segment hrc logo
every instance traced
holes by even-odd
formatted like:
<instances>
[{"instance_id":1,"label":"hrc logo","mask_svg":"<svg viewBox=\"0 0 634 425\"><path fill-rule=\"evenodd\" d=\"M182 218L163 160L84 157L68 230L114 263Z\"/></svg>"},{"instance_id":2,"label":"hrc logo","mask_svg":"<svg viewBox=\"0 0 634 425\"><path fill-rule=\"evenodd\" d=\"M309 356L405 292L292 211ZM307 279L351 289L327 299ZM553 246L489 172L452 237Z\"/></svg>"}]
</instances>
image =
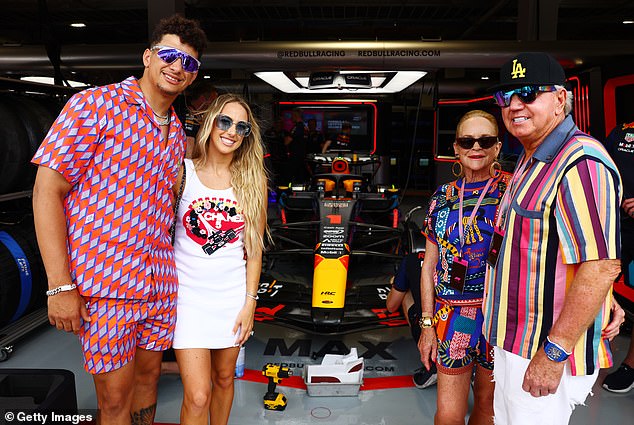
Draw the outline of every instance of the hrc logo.
<instances>
[{"instance_id":1,"label":"hrc logo","mask_svg":"<svg viewBox=\"0 0 634 425\"><path fill-rule=\"evenodd\" d=\"M513 66L511 74L512 78L513 79L520 78L524 78L525 76L526 68L522 67L521 63L518 63L516 58L513 61Z\"/></svg>"}]
</instances>

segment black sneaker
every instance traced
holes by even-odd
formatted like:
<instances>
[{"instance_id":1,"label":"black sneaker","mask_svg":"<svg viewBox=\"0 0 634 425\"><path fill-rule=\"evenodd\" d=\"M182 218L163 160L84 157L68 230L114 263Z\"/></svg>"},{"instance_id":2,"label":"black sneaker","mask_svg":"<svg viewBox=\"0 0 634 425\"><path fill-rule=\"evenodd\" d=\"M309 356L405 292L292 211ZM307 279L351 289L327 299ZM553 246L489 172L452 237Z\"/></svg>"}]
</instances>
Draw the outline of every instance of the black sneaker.
<instances>
[{"instance_id":1,"label":"black sneaker","mask_svg":"<svg viewBox=\"0 0 634 425\"><path fill-rule=\"evenodd\" d=\"M609 391L617 393L628 393L634 386L634 369L623 363L622 363L620 367L615 371L606 376L602 386Z\"/></svg>"},{"instance_id":2,"label":"black sneaker","mask_svg":"<svg viewBox=\"0 0 634 425\"><path fill-rule=\"evenodd\" d=\"M415 386L419 389L423 389L435 384L437 381L437 372L435 364L432 364L431 370L428 370L423 367L416 370L413 376L413 381Z\"/></svg>"}]
</instances>

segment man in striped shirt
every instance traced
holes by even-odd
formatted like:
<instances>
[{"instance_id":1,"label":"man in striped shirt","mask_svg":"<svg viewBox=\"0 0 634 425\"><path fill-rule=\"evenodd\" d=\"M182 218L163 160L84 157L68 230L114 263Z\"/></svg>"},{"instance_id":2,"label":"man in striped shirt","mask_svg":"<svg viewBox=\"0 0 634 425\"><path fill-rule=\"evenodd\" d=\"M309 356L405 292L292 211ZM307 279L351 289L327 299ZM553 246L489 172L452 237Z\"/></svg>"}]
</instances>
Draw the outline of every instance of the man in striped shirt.
<instances>
[{"instance_id":1,"label":"man in striped shirt","mask_svg":"<svg viewBox=\"0 0 634 425\"><path fill-rule=\"evenodd\" d=\"M496 387L494 401L496 424L568 423L575 405L583 403L597 378L599 368L611 367L612 360L608 342L601 333L609 321L612 283L620 271L619 208L621 194L621 180L615 165L601 143L579 130L569 114L572 108L572 93L565 88L565 73L557 61L545 53L521 53L502 66L494 97L508 131L522 143L524 150L502 202L496 225L499 245L492 244L487 271L484 306L484 333L494 350Z\"/></svg>"}]
</instances>

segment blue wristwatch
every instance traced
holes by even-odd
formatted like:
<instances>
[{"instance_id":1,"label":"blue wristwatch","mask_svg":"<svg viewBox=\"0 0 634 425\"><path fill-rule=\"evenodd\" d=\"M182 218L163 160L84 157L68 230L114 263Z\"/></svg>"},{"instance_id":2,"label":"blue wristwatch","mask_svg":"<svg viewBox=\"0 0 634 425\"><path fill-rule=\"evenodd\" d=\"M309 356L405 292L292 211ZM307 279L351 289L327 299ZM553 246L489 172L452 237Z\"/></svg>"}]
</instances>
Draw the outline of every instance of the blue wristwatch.
<instances>
[{"instance_id":1,"label":"blue wristwatch","mask_svg":"<svg viewBox=\"0 0 634 425\"><path fill-rule=\"evenodd\" d=\"M566 352L561 346L556 343L552 342L547 336L544 342L543 346L545 353L549 360L556 362L562 362L566 360L570 356L571 352Z\"/></svg>"}]
</instances>

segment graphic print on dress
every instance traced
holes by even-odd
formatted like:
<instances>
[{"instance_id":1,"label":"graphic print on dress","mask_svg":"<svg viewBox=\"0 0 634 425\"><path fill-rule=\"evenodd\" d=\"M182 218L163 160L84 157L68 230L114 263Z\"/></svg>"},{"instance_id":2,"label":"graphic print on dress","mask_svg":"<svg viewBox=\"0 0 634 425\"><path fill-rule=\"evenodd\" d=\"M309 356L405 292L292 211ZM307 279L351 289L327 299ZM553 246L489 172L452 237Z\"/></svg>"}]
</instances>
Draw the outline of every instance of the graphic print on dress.
<instances>
[{"instance_id":1,"label":"graphic print on dress","mask_svg":"<svg viewBox=\"0 0 634 425\"><path fill-rule=\"evenodd\" d=\"M189 238L201 246L202 250L207 254L210 255L227 244L236 242L245 225L242 210L235 201L222 198L210 197L205 197L194 201L189 205L187 211L183 217L183 224Z\"/></svg>"}]
</instances>

